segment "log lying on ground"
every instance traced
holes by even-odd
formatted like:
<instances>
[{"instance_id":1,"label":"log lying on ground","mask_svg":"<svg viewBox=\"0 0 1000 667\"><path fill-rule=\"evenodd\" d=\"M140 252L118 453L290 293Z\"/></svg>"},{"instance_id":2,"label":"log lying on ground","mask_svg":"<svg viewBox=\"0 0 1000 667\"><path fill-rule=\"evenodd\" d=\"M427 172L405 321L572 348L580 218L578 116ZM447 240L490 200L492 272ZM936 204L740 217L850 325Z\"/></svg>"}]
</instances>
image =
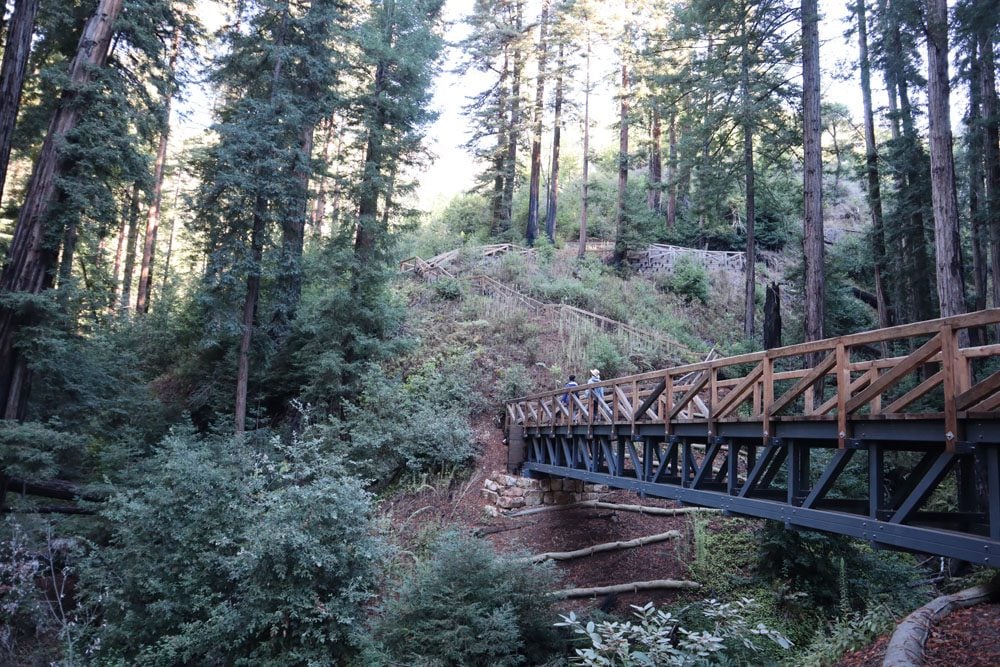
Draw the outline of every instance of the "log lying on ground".
<instances>
[{"instance_id":1,"label":"log lying on ground","mask_svg":"<svg viewBox=\"0 0 1000 667\"><path fill-rule=\"evenodd\" d=\"M891 638L884 655L883 667L912 667L923 664L925 643L934 624L955 609L970 606L995 600L1000 594L1000 575L997 575L988 583L950 595L941 596L911 613L898 625Z\"/></svg>"},{"instance_id":2,"label":"log lying on ground","mask_svg":"<svg viewBox=\"0 0 1000 667\"><path fill-rule=\"evenodd\" d=\"M566 560L593 555L599 553L637 547L649 544L680 538L681 532L674 530L663 533L646 536L630 540L597 544L577 550L561 552L547 552L520 559L520 561L538 563L547 560Z\"/></svg>"},{"instance_id":3,"label":"log lying on ground","mask_svg":"<svg viewBox=\"0 0 1000 667\"><path fill-rule=\"evenodd\" d=\"M578 598L623 593L629 593L647 590L697 590L702 586L697 582L685 580L666 580L641 581L608 586L567 589L553 592L548 595L558 599Z\"/></svg>"},{"instance_id":4,"label":"log lying on ground","mask_svg":"<svg viewBox=\"0 0 1000 667\"><path fill-rule=\"evenodd\" d=\"M75 483L63 480L29 480L16 477L9 477L6 481L6 491L11 494L20 495L29 495L61 500L83 500L97 502L108 500L108 494L85 489Z\"/></svg>"},{"instance_id":5,"label":"log lying on ground","mask_svg":"<svg viewBox=\"0 0 1000 667\"><path fill-rule=\"evenodd\" d=\"M550 505L531 508L507 514L508 517L517 517L546 512L586 508L596 508L635 512L652 515L675 516L693 513L721 513L721 509L695 507L677 508L664 508L639 505L610 503L596 500L591 500L561 505Z\"/></svg>"}]
</instances>

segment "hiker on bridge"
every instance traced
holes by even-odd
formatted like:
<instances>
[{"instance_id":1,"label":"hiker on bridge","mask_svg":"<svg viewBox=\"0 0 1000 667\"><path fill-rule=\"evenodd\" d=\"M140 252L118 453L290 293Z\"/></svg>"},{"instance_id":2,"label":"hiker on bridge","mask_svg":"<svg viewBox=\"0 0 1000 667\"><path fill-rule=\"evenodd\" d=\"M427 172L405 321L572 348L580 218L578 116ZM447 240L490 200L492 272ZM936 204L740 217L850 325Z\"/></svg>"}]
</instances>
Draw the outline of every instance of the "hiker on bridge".
<instances>
[{"instance_id":1,"label":"hiker on bridge","mask_svg":"<svg viewBox=\"0 0 1000 667\"><path fill-rule=\"evenodd\" d=\"M591 369L591 376L588 380L588 384L600 383L602 381L599 369ZM599 399L603 402L604 396L604 387L594 387L591 391L592 395L595 399Z\"/></svg>"},{"instance_id":2,"label":"hiker on bridge","mask_svg":"<svg viewBox=\"0 0 1000 667\"><path fill-rule=\"evenodd\" d=\"M564 386L567 390L573 387L577 387L576 376L572 374L568 377L568 381ZM566 391L563 395L561 401L565 405L569 405L569 391Z\"/></svg>"}]
</instances>

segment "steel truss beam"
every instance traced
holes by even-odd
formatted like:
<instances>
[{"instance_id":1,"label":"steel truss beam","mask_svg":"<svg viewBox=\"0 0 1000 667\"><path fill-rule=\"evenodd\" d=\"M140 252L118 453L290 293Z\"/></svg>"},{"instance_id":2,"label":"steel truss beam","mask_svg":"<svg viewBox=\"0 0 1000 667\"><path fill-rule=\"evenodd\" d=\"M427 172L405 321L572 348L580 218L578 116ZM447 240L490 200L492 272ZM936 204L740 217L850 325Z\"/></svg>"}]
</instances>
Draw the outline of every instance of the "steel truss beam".
<instances>
[{"instance_id":1,"label":"steel truss beam","mask_svg":"<svg viewBox=\"0 0 1000 667\"><path fill-rule=\"evenodd\" d=\"M769 438L764 445L760 439L722 436L699 437L644 433L636 436L623 429L588 434L566 429L557 432L532 430L526 433L528 459L521 468L528 475L542 474L577 479L692 504L723 509L730 513L782 521L789 525L851 536L881 546L930 553L1000 568L1000 455L997 445L959 443L949 451L929 443L850 439L845 448L837 448L838 441L803 438ZM951 474L955 477L954 499L941 503L941 482ZM864 497L849 497L849 489L858 489L859 482L868 489Z\"/></svg>"}]
</instances>

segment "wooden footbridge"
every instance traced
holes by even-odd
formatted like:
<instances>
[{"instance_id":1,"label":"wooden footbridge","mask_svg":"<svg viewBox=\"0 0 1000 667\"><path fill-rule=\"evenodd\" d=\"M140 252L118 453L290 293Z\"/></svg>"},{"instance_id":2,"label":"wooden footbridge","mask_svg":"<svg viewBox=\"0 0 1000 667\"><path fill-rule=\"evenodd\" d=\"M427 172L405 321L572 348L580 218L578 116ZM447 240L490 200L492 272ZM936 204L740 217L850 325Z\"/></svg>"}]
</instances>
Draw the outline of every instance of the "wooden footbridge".
<instances>
[{"instance_id":1,"label":"wooden footbridge","mask_svg":"<svg viewBox=\"0 0 1000 667\"><path fill-rule=\"evenodd\" d=\"M720 359L542 393L514 400L505 405L510 465L531 476L545 475L579 479L737 514L783 521L787 525L853 536L879 546L930 553L1000 568L1000 344L972 346L967 341L993 338L1000 327L1000 308Z\"/></svg>"}]
</instances>

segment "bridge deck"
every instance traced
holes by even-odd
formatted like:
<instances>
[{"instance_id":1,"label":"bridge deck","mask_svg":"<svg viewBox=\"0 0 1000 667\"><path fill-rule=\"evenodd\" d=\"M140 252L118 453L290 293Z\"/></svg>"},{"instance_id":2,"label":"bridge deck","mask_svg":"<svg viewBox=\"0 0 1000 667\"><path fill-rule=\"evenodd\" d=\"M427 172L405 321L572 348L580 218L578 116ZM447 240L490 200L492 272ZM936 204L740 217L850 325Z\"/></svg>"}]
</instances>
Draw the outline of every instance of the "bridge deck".
<instances>
[{"instance_id":1,"label":"bridge deck","mask_svg":"<svg viewBox=\"0 0 1000 667\"><path fill-rule=\"evenodd\" d=\"M1000 324L1000 308L705 362L532 395L507 403L507 430L513 463L529 474L545 474L588 480L643 493L857 537L877 544L949 556L1000 568L1000 345L970 345Z\"/></svg>"}]
</instances>

